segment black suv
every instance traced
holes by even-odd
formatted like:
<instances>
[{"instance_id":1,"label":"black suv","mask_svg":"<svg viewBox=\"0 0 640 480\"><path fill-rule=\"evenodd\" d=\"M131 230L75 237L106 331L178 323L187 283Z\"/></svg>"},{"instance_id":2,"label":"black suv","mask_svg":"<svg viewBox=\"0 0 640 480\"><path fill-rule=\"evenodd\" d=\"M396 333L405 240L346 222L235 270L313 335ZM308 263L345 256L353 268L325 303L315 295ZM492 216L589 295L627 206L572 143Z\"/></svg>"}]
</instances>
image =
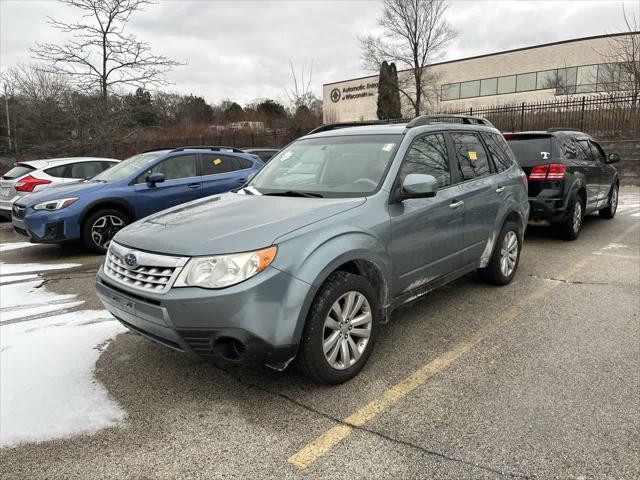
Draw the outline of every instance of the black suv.
<instances>
[{"instance_id":1,"label":"black suv","mask_svg":"<svg viewBox=\"0 0 640 480\"><path fill-rule=\"evenodd\" d=\"M601 217L609 219L613 218L617 209L619 182L618 172L611 164L619 161L619 155L612 153L606 155L603 149L591 136L576 130L558 128L545 131L509 133L504 135L516 158L528 178L528 192L531 209L530 214L530 224L552 225L564 239L575 240L579 235L584 215L598 211Z\"/></svg>"}]
</instances>

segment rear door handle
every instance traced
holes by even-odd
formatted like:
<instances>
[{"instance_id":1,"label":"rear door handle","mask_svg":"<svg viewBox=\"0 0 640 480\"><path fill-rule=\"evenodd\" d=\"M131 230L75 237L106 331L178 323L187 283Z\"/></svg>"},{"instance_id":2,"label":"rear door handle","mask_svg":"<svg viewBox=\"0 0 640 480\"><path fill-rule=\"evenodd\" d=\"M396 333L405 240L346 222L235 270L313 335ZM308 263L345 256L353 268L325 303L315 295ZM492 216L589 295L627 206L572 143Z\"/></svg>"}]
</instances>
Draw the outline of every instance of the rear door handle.
<instances>
[{"instance_id":1,"label":"rear door handle","mask_svg":"<svg viewBox=\"0 0 640 480\"><path fill-rule=\"evenodd\" d=\"M199 183L193 183L188 185L188 188L193 189L197 189L201 187L201 184Z\"/></svg>"},{"instance_id":2,"label":"rear door handle","mask_svg":"<svg viewBox=\"0 0 640 480\"><path fill-rule=\"evenodd\" d=\"M464 201L457 201L459 202L451 203L449 206L450 208L455 209L461 207L463 204L464 206Z\"/></svg>"},{"instance_id":3,"label":"rear door handle","mask_svg":"<svg viewBox=\"0 0 640 480\"><path fill-rule=\"evenodd\" d=\"M236 181L238 182L236 183L240 184L244 184L246 182L246 178L243 178Z\"/></svg>"},{"instance_id":4,"label":"rear door handle","mask_svg":"<svg viewBox=\"0 0 640 480\"><path fill-rule=\"evenodd\" d=\"M500 193L504 191L505 189L505 187L501 186L499 187L495 190L496 193Z\"/></svg>"}]
</instances>

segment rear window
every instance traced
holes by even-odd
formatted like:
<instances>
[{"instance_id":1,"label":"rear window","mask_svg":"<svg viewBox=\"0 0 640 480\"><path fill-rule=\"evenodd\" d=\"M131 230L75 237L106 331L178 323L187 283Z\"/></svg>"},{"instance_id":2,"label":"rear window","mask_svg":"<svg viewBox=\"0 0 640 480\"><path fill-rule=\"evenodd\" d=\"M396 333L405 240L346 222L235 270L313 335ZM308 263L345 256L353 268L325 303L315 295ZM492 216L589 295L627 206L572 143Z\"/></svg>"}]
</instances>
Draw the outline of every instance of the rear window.
<instances>
[{"instance_id":1,"label":"rear window","mask_svg":"<svg viewBox=\"0 0 640 480\"><path fill-rule=\"evenodd\" d=\"M7 180L15 179L21 177L36 169L28 165L19 164L5 173L1 178Z\"/></svg>"},{"instance_id":2,"label":"rear window","mask_svg":"<svg viewBox=\"0 0 640 480\"><path fill-rule=\"evenodd\" d=\"M538 165L551 162L551 160L554 156L553 144L553 140L551 136L524 136L512 137L508 136L507 141L516 158L517 162L524 167Z\"/></svg>"}]
</instances>

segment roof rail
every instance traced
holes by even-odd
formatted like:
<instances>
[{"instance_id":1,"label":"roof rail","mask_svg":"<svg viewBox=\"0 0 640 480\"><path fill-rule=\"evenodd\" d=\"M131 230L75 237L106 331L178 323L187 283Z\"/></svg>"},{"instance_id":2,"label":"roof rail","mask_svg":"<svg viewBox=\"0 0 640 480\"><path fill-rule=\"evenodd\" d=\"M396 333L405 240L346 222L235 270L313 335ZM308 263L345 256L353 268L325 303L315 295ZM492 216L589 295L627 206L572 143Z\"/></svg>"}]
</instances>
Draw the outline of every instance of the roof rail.
<instances>
[{"instance_id":1,"label":"roof rail","mask_svg":"<svg viewBox=\"0 0 640 480\"><path fill-rule=\"evenodd\" d=\"M363 126L380 125L384 125L391 124L390 122L378 121L370 121L368 122L353 122L335 123L322 125L311 130L307 135L327 131L329 131L342 128Z\"/></svg>"},{"instance_id":2,"label":"roof rail","mask_svg":"<svg viewBox=\"0 0 640 480\"><path fill-rule=\"evenodd\" d=\"M493 124L484 117L458 114L430 114L428 115L423 115L416 117L407 124L406 128L410 128L418 126L428 125L432 124L434 120L453 119L461 119L463 124L476 125L482 125L494 128Z\"/></svg>"},{"instance_id":3,"label":"roof rail","mask_svg":"<svg viewBox=\"0 0 640 480\"><path fill-rule=\"evenodd\" d=\"M579 129L574 128L556 127L552 127L554 128L548 128L546 131L550 133L555 132L569 131L576 132L583 132Z\"/></svg>"},{"instance_id":4,"label":"roof rail","mask_svg":"<svg viewBox=\"0 0 640 480\"><path fill-rule=\"evenodd\" d=\"M244 151L238 148L233 147L221 146L186 146L182 147L174 148L171 152L175 152L193 149L201 150L220 151L229 151L237 153L245 153Z\"/></svg>"},{"instance_id":5,"label":"roof rail","mask_svg":"<svg viewBox=\"0 0 640 480\"><path fill-rule=\"evenodd\" d=\"M162 147L158 148L155 148L146 150L140 153L147 153L156 151L169 150L173 150L174 147Z\"/></svg>"}]
</instances>

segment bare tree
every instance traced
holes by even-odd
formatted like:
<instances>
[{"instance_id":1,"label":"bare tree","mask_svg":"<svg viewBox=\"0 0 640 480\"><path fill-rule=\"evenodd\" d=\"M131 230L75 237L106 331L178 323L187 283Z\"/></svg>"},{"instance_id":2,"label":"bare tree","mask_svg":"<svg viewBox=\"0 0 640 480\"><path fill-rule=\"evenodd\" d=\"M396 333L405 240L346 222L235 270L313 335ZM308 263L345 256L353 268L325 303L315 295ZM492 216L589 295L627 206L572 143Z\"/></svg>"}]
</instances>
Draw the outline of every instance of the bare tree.
<instances>
[{"instance_id":1,"label":"bare tree","mask_svg":"<svg viewBox=\"0 0 640 480\"><path fill-rule=\"evenodd\" d=\"M625 90L632 98L633 107L640 107L640 20L635 13L628 14L623 7L624 31L627 35L619 35L610 37L607 48L603 51L597 53L605 59L606 64L600 65L599 80L598 78L599 88L603 91L614 93Z\"/></svg>"},{"instance_id":2,"label":"bare tree","mask_svg":"<svg viewBox=\"0 0 640 480\"><path fill-rule=\"evenodd\" d=\"M49 24L62 32L72 34L72 39L64 45L37 43L32 53L35 58L47 62L49 72L68 75L75 80L76 84L89 90L99 90L103 105L105 108L109 92L116 88L125 86L146 88L152 86L167 84L164 74L180 63L165 56L151 53L150 46L125 30L131 16L143 6L152 3L148 0L60 0L63 4L80 9L83 13L81 20L69 24L49 17Z\"/></svg>"},{"instance_id":3,"label":"bare tree","mask_svg":"<svg viewBox=\"0 0 640 480\"><path fill-rule=\"evenodd\" d=\"M360 38L363 62L366 69L377 71L382 61L395 62L399 68L404 67L410 71L409 75L403 74L399 75L399 91L409 102L416 116L437 94L436 83L438 79L426 68L428 64L442 57L449 42L455 37L456 33L444 17L448 6L446 0L384 0L383 14L377 24L385 30L381 36L369 35Z\"/></svg>"},{"instance_id":4,"label":"bare tree","mask_svg":"<svg viewBox=\"0 0 640 480\"><path fill-rule=\"evenodd\" d=\"M300 77L297 76L295 70L293 62L290 60L290 66L293 82L293 86L289 89L285 89L285 93L292 107L292 113L294 113L298 108L303 107L310 109L317 99L311 89L311 85L313 72L313 60L311 63L308 74L306 73L304 63L301 69Z\"/></svg>"}]
</instances>

